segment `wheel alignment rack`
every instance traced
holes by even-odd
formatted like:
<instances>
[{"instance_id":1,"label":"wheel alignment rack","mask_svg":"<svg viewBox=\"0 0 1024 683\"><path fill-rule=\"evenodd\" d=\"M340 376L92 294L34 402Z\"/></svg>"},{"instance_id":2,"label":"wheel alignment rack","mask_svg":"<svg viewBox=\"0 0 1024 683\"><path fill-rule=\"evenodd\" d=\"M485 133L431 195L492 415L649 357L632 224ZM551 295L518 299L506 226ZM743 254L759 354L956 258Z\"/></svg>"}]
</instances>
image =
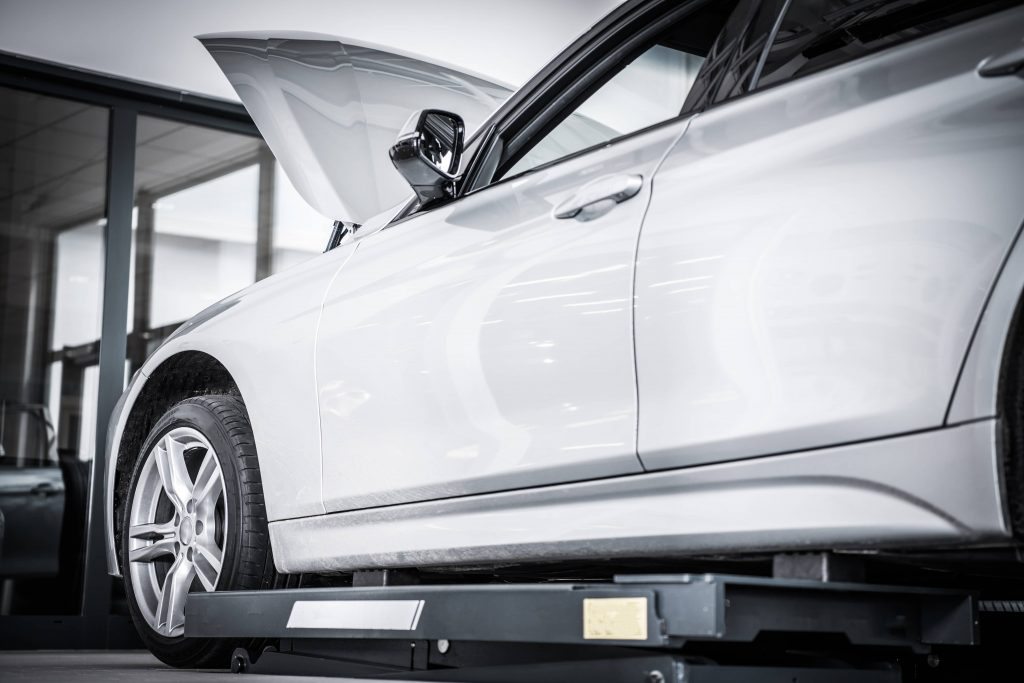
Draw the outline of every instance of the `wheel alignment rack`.
<instances>
[{"instance_id":1,"label":"wheel alignment rack","mask_svg":"<svg viewBox=\"0 0 1024 683\"><path fill-rule=\"evenodd\" d=\"M978 601L973 593L955 590L711 574L619 575L610 582L456 585L425 585L298 589L190 594L185 611L185 636L280 639L280 645L259 653L237 652L232 667L239 671L452 681L635 681L639 683L739 681L900 681L898 666L844 669L789 664L772 667L728 664L693 658L692 650L703 643L753 647L758 636L776 633L797 644L811 637L831 636L849 644L843 650L927 655L933 645L973 645L978 643ZM674 652L687 643L687 658Z\"/></svg>"}]
</instances>

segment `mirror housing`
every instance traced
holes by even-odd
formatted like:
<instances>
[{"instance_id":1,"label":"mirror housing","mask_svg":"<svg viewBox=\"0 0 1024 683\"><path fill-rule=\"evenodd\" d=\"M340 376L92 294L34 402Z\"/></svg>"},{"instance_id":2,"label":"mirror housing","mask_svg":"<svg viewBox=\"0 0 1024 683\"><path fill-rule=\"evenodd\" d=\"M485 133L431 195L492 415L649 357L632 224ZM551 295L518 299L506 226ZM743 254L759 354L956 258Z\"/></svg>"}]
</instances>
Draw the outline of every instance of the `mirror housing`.
<instances>
[{"instance_id":1,"label":"mirror housing","mask_svg":"<svg viewBox=\"0 0 1024 683\"><path fill-rule=\"evenodd\" d=\"M420 203L425 204L447 197L452 196L463 149L465 127L462 119L458 115L441 110L427 109L414 113L403 128L389 153L392 163L413 189Z\"/></svg>"}]
</instances>

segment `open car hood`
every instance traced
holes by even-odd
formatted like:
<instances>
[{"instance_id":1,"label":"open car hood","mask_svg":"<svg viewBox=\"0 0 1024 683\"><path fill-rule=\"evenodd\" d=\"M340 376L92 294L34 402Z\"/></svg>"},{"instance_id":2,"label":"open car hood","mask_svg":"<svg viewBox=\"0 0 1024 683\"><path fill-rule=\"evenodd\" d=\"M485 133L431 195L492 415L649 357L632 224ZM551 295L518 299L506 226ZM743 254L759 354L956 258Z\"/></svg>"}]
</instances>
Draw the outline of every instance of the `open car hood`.
<instances>
[{"instance_id":1,"label":"open car hood","mask_svg":"<svg viewBox=\"0 0 1024 683\"><path fill-rule=\"evenodd\" d=\"M211 34L198 37L224 72L294 186L308 203L329 218L361 223L410 196L410 188L394 168L387 153L403 125L414 110L429 108L448 110L463 116L468 137L513 91L509 86L426 59L342 38L305 33L268 32Z\"/></svg>"}]
</instances>

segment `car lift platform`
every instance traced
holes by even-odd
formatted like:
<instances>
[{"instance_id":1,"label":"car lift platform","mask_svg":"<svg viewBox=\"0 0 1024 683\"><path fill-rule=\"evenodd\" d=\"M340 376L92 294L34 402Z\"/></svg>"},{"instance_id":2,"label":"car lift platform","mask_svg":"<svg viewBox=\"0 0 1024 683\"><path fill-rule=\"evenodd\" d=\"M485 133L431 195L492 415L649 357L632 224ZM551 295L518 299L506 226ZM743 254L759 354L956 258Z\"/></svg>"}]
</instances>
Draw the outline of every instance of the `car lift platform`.
<instances>
[{"instance_id":1,"label":"car lift platform","mask_svg":"<svg viewBox=\"0 0 1024 683\"><path fill-rule=\"evenodd\" d=\"M237 649L232 662L233 671L279 674L350 676L379 679L495 682L518 681L677 683L760 681L900 681L906 661L923 660L935 645L972 645L978 642L978 601L973 593L954 590L710 574L616 576L611 582L558 582L527 584L419 585L205 593L190 594L185 611L185 636L272 639L280 643L255 654Z\"/></svg>"}]
</instances>

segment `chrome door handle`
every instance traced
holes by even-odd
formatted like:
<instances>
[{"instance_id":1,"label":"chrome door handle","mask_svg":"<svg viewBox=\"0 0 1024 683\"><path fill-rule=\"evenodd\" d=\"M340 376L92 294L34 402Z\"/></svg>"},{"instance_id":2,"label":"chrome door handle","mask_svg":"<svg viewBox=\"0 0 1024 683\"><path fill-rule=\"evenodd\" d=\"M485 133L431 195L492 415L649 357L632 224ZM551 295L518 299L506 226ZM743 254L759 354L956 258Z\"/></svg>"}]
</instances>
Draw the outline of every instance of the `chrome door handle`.
<instances>
[{"instance_id":1,"label":"chrome door handle","mask_svg":"<svg viewBox=\"0 0 1024 683\"><path fill-rule=\"evenodd\" d=\"M575 193L557 206L554 210L554 217L560 219L576 218L581 221L591 220L607 213L617 204L634 197L641 189L644 178L638 174L629 175L616 175L599 178L584 185Z\"/></svg>"},{"instance_id":2,"label":"chrome door handle","mask_svg":"<svg viewBox=\"0 0 1024 683\"><path fill-rule=\"evenodd\" d=\"M1024 45L1019 47L1006 53L989 57L980 64L977 69L977 73L981 76L987 78L1006 76L1020 73L1024 77L1022 70L1024 67Z\"/></svg>"}]
</instances>

